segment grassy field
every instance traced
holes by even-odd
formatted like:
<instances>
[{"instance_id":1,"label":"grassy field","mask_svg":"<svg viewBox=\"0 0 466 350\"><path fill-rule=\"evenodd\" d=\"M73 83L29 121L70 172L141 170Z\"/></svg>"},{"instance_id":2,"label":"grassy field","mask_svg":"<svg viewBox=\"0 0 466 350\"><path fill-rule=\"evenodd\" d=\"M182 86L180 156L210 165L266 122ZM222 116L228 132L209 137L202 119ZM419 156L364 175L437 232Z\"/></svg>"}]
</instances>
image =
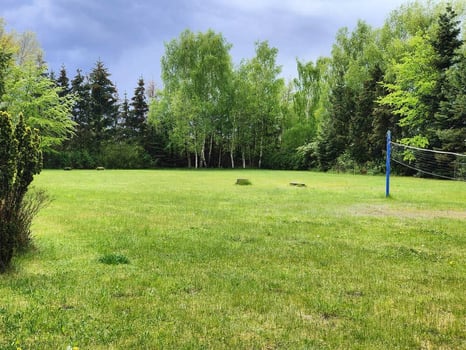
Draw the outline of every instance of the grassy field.
<instances>
[{"instance_id":1,"label":"grassy field","mask_svg":"<svg viewBox=\"0 0 466 350\"><path fill-rule=\"evenodd\" d=\"M0 349L65 349L70 345L86 349L466 349L466 183L396 177L392 179L391 198L385 198L384 177L328 174L307 172L241 171L106 171L45 171L33 181L36 188L45 188L54 200L34 221L33 229L36 249L16 259L13 271L0 277ZM236 178L249 178L251 186L235 186ZM303 188L289 186L293 181L305 183Z\"/></svg>"}]
</instances>

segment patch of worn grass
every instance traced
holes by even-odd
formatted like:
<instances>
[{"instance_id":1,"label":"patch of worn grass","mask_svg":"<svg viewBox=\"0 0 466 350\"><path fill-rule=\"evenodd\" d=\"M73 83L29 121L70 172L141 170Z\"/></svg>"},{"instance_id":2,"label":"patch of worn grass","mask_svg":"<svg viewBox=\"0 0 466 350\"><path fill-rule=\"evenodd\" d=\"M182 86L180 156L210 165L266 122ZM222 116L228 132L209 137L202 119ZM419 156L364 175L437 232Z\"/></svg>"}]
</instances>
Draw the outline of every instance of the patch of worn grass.
<instances>
[{"instance_id":1,"label":"patch of worn grass","mask_svg":"<svg viewBox=\"0 0 466 350\"><path fill-rule=\"evenodd\" d=\"M84 349L142 349L173 348L196 349L299 349L308 348L325 349L466 348L464 329L466 314L464 289L466 272L465 255L466 183L405 178L392 178L392 198L384 198L384 179L380 177L339 175L306 172L240 171L107 171L102 172L88 171L44 171L35 181L35 187L47 189L54 200L35 220L33 228L36 249L14 261L16 270L0 278L0 349L65 349L69 343ZM96 264L100 257L117 254L128 259L130 264ZM234 186L237 178L249 178L254 186ZM289 182L305 183L307 187L292 187Z\"/></svg>"}]
</instances>

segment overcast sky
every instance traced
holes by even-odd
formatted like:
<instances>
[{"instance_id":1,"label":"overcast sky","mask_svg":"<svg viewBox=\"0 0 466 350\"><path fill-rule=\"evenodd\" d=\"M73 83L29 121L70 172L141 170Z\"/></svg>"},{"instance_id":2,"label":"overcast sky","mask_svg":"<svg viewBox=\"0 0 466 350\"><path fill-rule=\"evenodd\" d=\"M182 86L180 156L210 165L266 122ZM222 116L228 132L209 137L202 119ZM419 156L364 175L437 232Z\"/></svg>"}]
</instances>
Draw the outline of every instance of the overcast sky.
<instances>
[{"instance_id":1,"label":"overcast sky","mask_svg":"<svg viewBox=\"0 0 466 350\"><path fill-rule=\"evenodd\" d=\"M160 59L164 53L164 43L176 38L186 29L196 32L212 29L223 34L226 40L233 45L231 52L235 64L254 56L254 42L266 40L279 50L277 63L283 67L283 78L290 79L296 76L296 58L305 61L314 60L320 56L329 56L337 29L345 26L352 29L360 18L375 27L381 26L389 13L408 0L169 0L0 0L0 15L6 22L7 30L20 32L29 31L35 32L45 53L45 59L51 69L58 72L63 63L71 80L79 67L87 74L93 68L97 60L101 59L111 74L111 80L116 84L121 97L126 91L131 98L140 75L147 81L154 80L157 86L161 86L160 71Z\"/></svg>"}]
</instances>

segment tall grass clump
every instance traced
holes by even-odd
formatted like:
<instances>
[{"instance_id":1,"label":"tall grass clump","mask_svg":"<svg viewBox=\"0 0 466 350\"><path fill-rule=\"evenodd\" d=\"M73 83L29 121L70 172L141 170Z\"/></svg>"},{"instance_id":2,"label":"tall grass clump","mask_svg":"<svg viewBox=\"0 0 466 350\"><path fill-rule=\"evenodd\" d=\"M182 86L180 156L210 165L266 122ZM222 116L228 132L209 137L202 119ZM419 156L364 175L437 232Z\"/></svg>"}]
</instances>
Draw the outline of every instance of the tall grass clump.
<instances>
[{"instance_id":1,"label":"tall grass clump","mask_svg":"<svg viewBox=\"0 0 466 350\"><path fill-rule=\"evenodd\" d=\"M32 246L32 234L31 227L33 220L39 212L42 209L48 205L51 201L51 199L47 192L43 189L30 189L25 195L23 199L17 215L16 223L17 229L17 234L15 248L20 252L25 252Z\"/></svg>"}]
</instances>

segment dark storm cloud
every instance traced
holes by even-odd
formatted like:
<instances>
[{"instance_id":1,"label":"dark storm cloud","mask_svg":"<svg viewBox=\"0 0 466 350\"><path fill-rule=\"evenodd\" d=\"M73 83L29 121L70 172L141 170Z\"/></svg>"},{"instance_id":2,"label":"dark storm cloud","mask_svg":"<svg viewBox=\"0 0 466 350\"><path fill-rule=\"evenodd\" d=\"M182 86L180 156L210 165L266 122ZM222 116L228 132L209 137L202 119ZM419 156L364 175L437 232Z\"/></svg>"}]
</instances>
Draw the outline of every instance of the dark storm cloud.
<instances>
[{"instance_id":1,"label":"dark storm cloud","mask_svg":"<svg viewBox=\"0 0 466 350\"><path fill-rule=\"evenodd\" d=\"M136 48L149 40L164 39L164 33L176 28L179 18L188 7L182 2L177 2L176 7L169 0L165 3L157 2L157 6L151 5L151 1L132 1L57 0L43 1L37 0L35 1L23 1L15 4L14 9L6 12L8 22L16 28L24 30L31 30L37 33L42 45L52 53L59 52L65 53L78 51L92 53L96 56L90 59L95 59L99 56L117 56L122 52ZM48 57L54 60L57 58Z\"/></svg>"},{"instance_id":2,"label":"dark storm cloud","mask_svg":"<svg viewBox=\"0 0 466 350\"><path fill-rule=\"evenodd\" d=\"M283 65L283 74L287 79L295 75L295 58L305 61L313 60L322 55L329 55L335 35L339 27L352 26L361 18L379 25L391 9L396 8L403 0L386 1L382 3L366 0L343 1L337 0L176 0L169 1L129 0L2 0L2 17L6 20L8 29L21 32L28 30L35 32L46 54L45 58L51 68L56 71L65 63L70 77L74 76L76 68L80 68L87 73L100 58L108 68L120 91L131 92L141 74L146 79L160 81L160 59L164 52L164 43L179 36L183 30L189 29L195 32L210 29L221 33L233 46L231 52L236 65L243 58L251 58L254 54L254 42L267 39L271 45L279 49L278 64Z\"/></svg>"},{"instance_id":3,"label":"dark storm cloud","mask_svg":"<svg viewBox=\"0 0 466 350\"><path fill-rule=\"evenodd\" d=\"M46 60L52 69L58 70L63 63L74 75L74 70L78 68L89 71L98 59L102 59L114 76L124 76L130 71L134 72L132 79L135 83L139 76L148 69L140 67L139 61L146 59L148 55L156 54L160 57L150 59L150 68L159 70L159 60L163 52L163 42L175 37L189 25L189 17L192 5L192 1L128 1L124 0L110 1L78 0L36 0L32 1L17 0L9 4L1 15L6 19L8 28L18 31L32 31L36 33L46 55ZM150 52L143 48L148 45L156 47ZM126 68L121 61L121 57L127 57ZM125 70L119 73L113 67Z\"/></svg>"}]
</instances>

